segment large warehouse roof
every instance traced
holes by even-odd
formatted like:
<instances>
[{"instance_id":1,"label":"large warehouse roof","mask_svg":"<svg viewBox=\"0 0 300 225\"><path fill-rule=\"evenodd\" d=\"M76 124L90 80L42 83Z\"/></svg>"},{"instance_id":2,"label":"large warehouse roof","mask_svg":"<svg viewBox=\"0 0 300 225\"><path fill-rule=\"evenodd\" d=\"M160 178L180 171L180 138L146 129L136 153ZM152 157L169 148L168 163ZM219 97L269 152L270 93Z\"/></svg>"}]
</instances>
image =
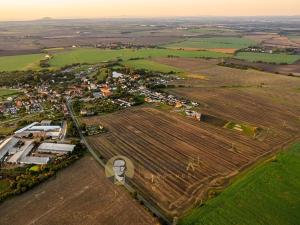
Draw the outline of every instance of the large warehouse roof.
<instances>
[{"instance_id":1,"label":"large warehouse roof","mask_svg":"<svg viewBox=\"0 0 300 225\"><path fill-rule=\"evenodd\" d=\"M16 131L15 134L17 134L23 132L27 130L33 126L35 126L35 125L39 123L37 122L33 122L33 123L29 125L24 127L24 128L21 129Z\"/></svg>"},{"instance_id":2,"label":"large warehouse roof","mask_svg":"<svg viewBox=\"0 0 300 225\"><path fill-rule=\"evenodd\" d=\"M32 131L43 131L47 132L48 131L52 131L61 129L61 127L59 126L33 126L31 127L27 130Z\"/></svg>"},{"instance_id":3,"label":"large warehouse roof","mask_svg":"<svg viewBox=\"0 0 300 225\"><path fill-rule=\"evenodd\" d=\"M19 140L19 139L12 137L9 138L3 141L0 145L0 161L8 152Z\"/></svg>"},{"instance_id":4,"label":"large warehouse roof","mask_svg":"<svg viewBox=\"0 0 300 225\"><path fill-rule=\"evenodd\" d=\"M72 152L74 149L75 145L65 144L49 143L43 143L39 146L38 151L45 152L63 152L61 153L68 152Z\"/></svg>"},{"instance_id":5,"label":"large warehouse roof","mask_svg":"<svg viewBox=\"0 0 300 225\"><path fill-rule=\"evenodd\" d=\"M26 157L23 157L25 158L21 159L20 163L27 164L34 164L43 165L48 163L50 159L49 157L37 157L30 156Z\"/></svg>"},{"instance_id":6,"label":"large warehouse roof","mask_svg":"<svg viewBox=\"0 0 300 225\"><path fill-rule=\"evenodd\" d=\"M33 148L34 146L32 139L31 141L25 141L25 143L18 152L13 155L8 161L10 163L19 163L22 159L28 155Z\"/></svg>"}]
</instances>

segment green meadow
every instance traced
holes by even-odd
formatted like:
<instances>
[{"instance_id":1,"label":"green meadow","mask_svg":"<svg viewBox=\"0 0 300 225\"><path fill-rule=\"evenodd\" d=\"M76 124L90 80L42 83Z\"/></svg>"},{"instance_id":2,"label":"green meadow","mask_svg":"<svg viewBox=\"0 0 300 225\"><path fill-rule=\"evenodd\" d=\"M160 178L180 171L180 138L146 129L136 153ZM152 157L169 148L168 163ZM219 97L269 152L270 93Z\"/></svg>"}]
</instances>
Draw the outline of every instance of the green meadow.
<instances>
[{"instance_id":1,"label":"green meadow","mask_svg":"<svg viewBox=\"0 0 300 225\"><path fill-rule=\"evenodd\" d=\"M218 52L208 51L176 50L178 49L158 49L154 48L134 49L107 50L92 48L78 48L70 50L59 51L52 54L53 57L49 60L50 65L50 69L57 69L75 63L83 63L92 64L111 61L122 60L126 64L140 68L150 69L153 66L158 68L158 65L151 61L151 58L168 57L197 58L219 58L232 57L232 55ZM249 45L253 42L247 39L239 38L206 38L202 39L189 40L185 42L171 44L166 47L180 47L215 48L241 48ZM33 54L29 55L9 56L0 57L0 71L29 70L29 69L36 70L40 69L39 64L40 60L44 59L44 54ZM280 63L292 63L300 59L300 55L274 54L251 53L241 52L234 57L241 59L252 61L256 61ZM171 69L161 65L159 69L163 71ZM144 61L130 60L131 59L145 60ZM128 61L136 61L134 63Z\"/></svg>"},{"instance_id":2,"label":"green meadow","mask_svg":"<svg viewBox=\"0 0 300 225\"><path fill-rule=\"evenodd\" d=\"M43 54L31 54L29 55L24 55L10 56L6 56L0 57L0 71L7 71L26 70L32 70L39 69L39 66L40 60L44 59L45 55Z\"/></svg>"},{"instance_id":3,"label":"green meadow","mask_svg":"<svg viewBox=\"0 0 300 225\"><path fill-rule=\"evenodd\" d=\"M237 37L211 37L209 38L191 38L184 41L170 44L169 44L164 47L173 48L192 48L213 49L224 48L233 49L239 49L254 45L258 44L254 41L249 39Z\"/></svg>"},{"instance_id":4,"label":"green meadow","mask_svg":"<svg viewBox=\"0 0 300 225\"><path fill-rule=\"evenodd\" d=\"M10 89L0 88L0 99L3 98L19 94L21 92L18 90Z\"/></svg>"},{"instance_id":5,"label":"green meadow","mask_svg":"<svg viewBox=\"0 0 300 225\"><path fill-rule=\"evenodd\" d=\"M286 151L280 153L275 157L268 161L252 169L234 182L231 186L214 198L210 200L201 207L196 208L187 213L180 221L179 225L263 225L272 225L276 224L285 225L292 225L299 224L300 218L300 141L292 146Z\"/></svg>"},{"instance_id":6,"label":"green meadow","mask_svg":"<svg viewBox=\"0 0 300 225\"><path fill-rule=\"evenodd\" d=\"M52 54L53 57L49 60L50 65L50 69L57 69L67 65L70 65L76 63L85 63L92 64L104 62L113 61L120 59L124 61L128 61L130 59L143 59L147 60L143 62L145 66L149 67L154 64L146 59L161 57L172 57L195 58L211 58L232 57L232 55L227 54L208 51L188 51L168 49L137 49L139 50L131 49L109 50L98 49L94 48L78 48L70 50L63 51L59 51ZM0 57L0 71L28 70L30 69L35 70L41 69L39 65L40 60L44 59L44 54L33 54L31 55L24 55L14 56ZM150 65L147 66L147 61Z\"/></svg>"},{"instance_id":7,"label":"green meadow","mask_svg":"<svg viewBox=\"0 0 300 225\"><path fill-rule=\"evenodd\" d=\"M54 57L50 61L50 65L55 68L59 68L63 66L68 65L75 63L87 63L91 64L96 63L111 61L119 59L126 61L133 58L142 59L146 59L158 57L170 57L197 58L213 58L230 57L230 55L226 54L207 51L187 51L167 49L141 49L137 50L131 49L109 50L98 49L92 48L82 48L54 54Z\"/></svg>"},{"instance_id":8,"label":"green meadow","mask_svg":"<svg viewBox=\"0 0 300 225\"><path fill-rule=\"evenodd\" d=\"M206 28L202 27L204 28L198 28L188 29L188 31L192 33L196 33L202 35L230 35L232 36L237 35L237 32L233 30L227 29L223 28L225 29L218 28L220 29L212 28Z\"/></svg>"},{"instance_id":9,"label":"green meadow","mask_svg":"<svg viewBox=\"0 0 300 225\"><path fill-rule=\"evenodd\" d=\"M282 53L278 54L261 53L243 52L239 52L235 57L235 58L244 60L252 62L257 62L259 61L269 63L274 63L278 64L283 63L291 64L297 61L298 60L300 60L300 55L291 55Z\"/></svg>"},{"instance_id":10,"label":"green meadow","mask_svg":"<svg viewBox=\"0 0 300 225\"><path fill-rule=\"evenodd\" d=\"M123 63L123 64L131 68L138 69L144 69L150 71L151 71L166 73L172 72L179 73L184 71L178 68L162 64L153 61L147 60L129 60Z\"/></svg>"}]
</instances>

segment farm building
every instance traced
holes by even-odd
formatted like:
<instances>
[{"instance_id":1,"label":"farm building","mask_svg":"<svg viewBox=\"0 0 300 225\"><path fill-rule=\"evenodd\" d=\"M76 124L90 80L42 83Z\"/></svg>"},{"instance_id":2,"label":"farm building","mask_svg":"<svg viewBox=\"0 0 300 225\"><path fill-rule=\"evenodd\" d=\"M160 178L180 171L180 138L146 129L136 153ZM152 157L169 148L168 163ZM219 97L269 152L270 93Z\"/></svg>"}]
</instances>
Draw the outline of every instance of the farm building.
<instances>
[{"instance_id":1,"label":"farm building","mask_svg":"<svg viewBox=\"0 0 300 225\"><path fill-rule=\"evenodd\" d=\"M123 77L123 74L117 72L113 72L112 75L113 78L118 78Z\"/></svg>"},{"instance_id":2,"label":"farm building","mask_svg":"<svg viewBox=\"0 0 300 225\"><path fill-rule=\"evenodd\" d=\"M50 120L42 120L40 124L42 125L40 126L50 126L52 121Z\"/></svg>"},{"instance_id":3,"label":"farm building","mask_svg":"<svg viewBox=\"0 0 300 225\"><path fill-rule=\"evenodd\" d=\"M53 126L49 125L49 121L42 121L44 122L40 124L37 122L35 122L15 132L15 136L20 137L28 137L31 135L34 137L40 137L56 139L60 138L62 129L60 126ZM46 124L47 125L42 125L42 124Z\"/></svg>"},{"instance_id":4,"label":"farm building","mask_svg":"<svg viewBox=\"0 0 300 225\"><path fill-rule=\"evenodd\" d=\"M22 159L26 157L32 150L34 146L33 141L25 141L23 146L14 154L12 156L7 162L10 163L20 163Z\"/></svg>"},{"instance_id":5,"label":"farm building","mask_svg":"<svg viewBox=\"0 0 300 225\"><path fill-rule=\"evenodd\" d=\"M75 145L66 144L48 143L42 143L38 148L37 152L48 153L52 153L65 154L73 152Z\"/></svg>"},{"instance_id":6,"label":"farm building","mask_svg":"<svg viewBox=\"0 0 300 225\"><path fill-rule=\"evenodd\" d=\"M21 164L31 164L42 165L46 164L50 161L50 157L38 157L29 156L22 158L20 161Z\"/></svg>"},{"instance_id":7,"label":"farm building","mask_svg":"<svg viewBox=\"0 0 300 225\"><path fill-rule=\"evenodd\" d=\"M17 164L37 164L41 165L46 164L49 162L50 158L48 157L34 157L28 156L34 148L34 141L32 140L22 140L18 138L13 137L13 136L3 141L0 145L0 158L3 162L7 155L8 160L7 161L8 163Z\"/></svg>"},{"instance_id":8,"label":"farm building","mask_svg":"<svg viewBox=\"0 0 300 225\"><path fill-rule=\"evenodd\" d=\"M10 149L11 149L18 143L19 139L13 137L9 137L11 138L6 139L0 143L0 161L4 161L3 160L8 153L9 153Z\"/></svg>"}]
</instances>

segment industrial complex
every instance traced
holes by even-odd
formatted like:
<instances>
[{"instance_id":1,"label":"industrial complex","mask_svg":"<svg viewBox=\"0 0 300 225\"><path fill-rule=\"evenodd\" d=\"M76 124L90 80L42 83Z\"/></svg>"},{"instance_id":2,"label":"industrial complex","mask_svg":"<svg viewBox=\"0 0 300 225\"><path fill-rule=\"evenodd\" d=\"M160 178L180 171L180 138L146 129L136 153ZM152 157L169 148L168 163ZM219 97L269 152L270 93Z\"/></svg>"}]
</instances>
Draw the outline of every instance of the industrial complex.
<instances>
[{"instance_id":1,"label":"industrial complex","mask_svg":"<svg viewBox=\"0 0 300 225\"><path fill-rule=\"evenodd\" d=\"M72 153L75 147L75 145L64 143L61 141L64 139L66 127L65 126L51 125L51 121L44 121L40 122L35 122L23 128L18 130L11 136L4 140L0 141L0 160L1 164L10 164L17 165L32 164L43 165L48 163L53 158L57 155Z\"/></svg>"}]
</instances>

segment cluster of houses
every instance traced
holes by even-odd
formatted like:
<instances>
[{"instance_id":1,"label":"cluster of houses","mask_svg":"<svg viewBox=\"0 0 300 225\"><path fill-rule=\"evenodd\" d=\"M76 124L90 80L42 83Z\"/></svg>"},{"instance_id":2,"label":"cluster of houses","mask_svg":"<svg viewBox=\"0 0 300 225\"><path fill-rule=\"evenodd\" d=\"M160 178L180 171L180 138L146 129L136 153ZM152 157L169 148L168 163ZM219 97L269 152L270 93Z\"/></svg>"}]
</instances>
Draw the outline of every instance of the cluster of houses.
<instances>
[{"instance_id":1,"label":"cluster of houses","mask_svg":"<svg viewBox=\"0 0 300 225\"><path fill-rule=\"evenodd\" d=\"M58 143L56 142L62 140L65 134L65 127L55 125L51 125L51 121L43 121L41 122L35 122L21 129L16 131L13 135L1 141L0 142L0 161L2 165L7 164L19 165L32 164L41 165L46 164L52 160L55 156L67 154L73 152L75 145L68 144L64 143ZM47 141L40 141L45 140Z\"/></svg>"},{"instance_id":2,"label":"cluster of houses","mask_svg":"<svg viewBox=\"0 0 300 225\"><path fill-rule=\"evenodd\" d=\"M117 72L113 72L111 77L110 75L104 84L96 84L92 81L84 77L83 82L80 87L72 89L74 94L79 93L82 88L86 88L93 93L93 97L81 98L82 102L90 102L98 98L109 98L115 90L119 87L133 94L137 94L145 96L145 102L152 103L161 103L169 105L181 110L184 111L187 116L200 120L201 114L191 109L194 107L198 107L198 103L187 100L180 99L172 95L170 95L157 91L146 88L145 83L153 85L167 85L170 80L178 79L175 75L159 75L155 77L147 78L143 80L140 75L130 75L122 74ZM133 102L120 98L112 100L114 104L119 104L123 108L131 107L133 104ZM95 112L85 109L81 109L80 113L82 117L83 116L93 116ZM70 94L71 97L75 97L74 95Z\"/></svg>"},{"instance_id":3,"label":"cluster of houses","mask_svg":"<svg viewBox=\"0 0 300 225\"><path fill-rule=\"evenodd\" d=\"M42 85L38 87L34 88L28 87L25 85L22 90L23 90L23 94L13 97L9 97L4 101L0 103L0 115L5 116L17 116L20 112L29 114L38 113L44 112L45 108L44 106L51 103L51 109L55 109L61 111L63 106L62 103L62 99L63 95L58 93L54 90L52 90L46 85Z\"/></svg>"},{"instance_id":4,"label":"cluster of houses","mask_svg":"<svg viewBox=\"0 0 300 225\"><path fill-rule=\"evenodd\" d=\"M263 53L273 54L273 50L272 49L268 49L260 47L249 47L242 50L242 51L246 52L250 52Z\"/></svg>"},{"instance_id":5,"label":"cluster of houses","mask_svg":"<svg viewBox=\"0 0 300 225\"><path fill-rule=\"evenodd\" d=\"M178 109L180 109L185 112L186 116L193 118L194 118L200 121L201 119L201 113L200 113L191 109L193 109L193 107L196 107L200 105L196 102L191 101L183 99L180 99L172 95L167 94L155 91L152 91L144 87L139 88L141 95L142 93L145 97L145 101L149 103L161 103L173 106Z\"/></svg>"},{"instance_id":6,"label":"cluster of houses","mask_svg":"<svg viewBox=\"0 0 300 225\"><path fill-rule=\"evenodd\" d=\"M37 99L33 99L23 100L18 98L14 98L10 97L11 98L7 98L7 100L1 103L0 108L0 114L4 116L10 116L17 115L20 111L24 111L29 114L32 113L36 113L43 112L43 108L42 103L46 101L46 100Z\"/></svg>"}]
</instances>

